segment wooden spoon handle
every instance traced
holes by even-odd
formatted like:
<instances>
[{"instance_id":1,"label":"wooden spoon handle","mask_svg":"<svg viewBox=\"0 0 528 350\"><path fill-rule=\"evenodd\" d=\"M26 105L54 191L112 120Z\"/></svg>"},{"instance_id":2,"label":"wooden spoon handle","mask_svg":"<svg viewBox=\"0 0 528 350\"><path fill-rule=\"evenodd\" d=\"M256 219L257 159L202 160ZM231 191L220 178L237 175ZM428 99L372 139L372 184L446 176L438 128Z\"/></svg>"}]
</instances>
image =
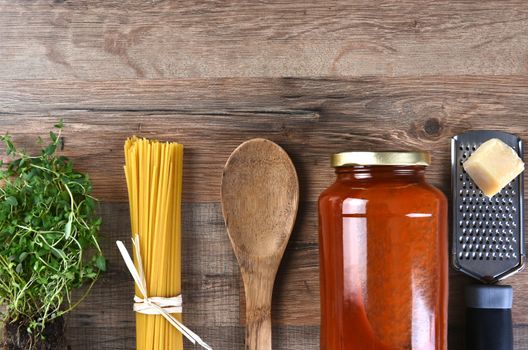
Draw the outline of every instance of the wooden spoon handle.
<instances>
[{"instance_id":1,"label":"wooden spoon handle","mask_svg":"<svg viewBox=\"0 0 528 350\"><path fill-rule=\"evenodd\" d=\"M244 281L246 300L246 350L272 350L271 306L274 277L274 271L266 271L263 273L255 273L250 275L246 274Z\"/></svg>"},{"instance_id":2,"label":"wooden spoon handle","mask_svg":"<svg viewBox=\"0 0 528 350\"><path fill-rule=\"evenodd\" d=\"M269 308L266 310L259 310L247 311L246 342L246 350L271 350L272 348L271 312Z\"/></svg>"}]
</instances>

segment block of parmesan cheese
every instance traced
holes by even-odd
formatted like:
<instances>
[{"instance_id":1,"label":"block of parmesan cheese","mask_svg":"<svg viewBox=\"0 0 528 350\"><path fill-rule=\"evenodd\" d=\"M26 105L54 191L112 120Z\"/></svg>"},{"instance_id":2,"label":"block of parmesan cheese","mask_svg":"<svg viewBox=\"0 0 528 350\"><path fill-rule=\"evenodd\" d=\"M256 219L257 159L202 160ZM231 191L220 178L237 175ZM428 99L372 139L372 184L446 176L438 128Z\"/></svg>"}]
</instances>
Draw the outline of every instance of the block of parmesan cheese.
<instances>
[{"instance_id":1,"label":"block of parmesan cheese","mask_svg":"<svg viewBox=\"0 0 528 350\"><path fill-rule=\"evenodd\" d=\"M518 155L517 152L499 139L494 138L485 142L463 163L463 167L475 183L483 192L486 196L491 197L499 192L505 186L519 175L524 169L524 164Z\"/></svg>"}]
</instances>

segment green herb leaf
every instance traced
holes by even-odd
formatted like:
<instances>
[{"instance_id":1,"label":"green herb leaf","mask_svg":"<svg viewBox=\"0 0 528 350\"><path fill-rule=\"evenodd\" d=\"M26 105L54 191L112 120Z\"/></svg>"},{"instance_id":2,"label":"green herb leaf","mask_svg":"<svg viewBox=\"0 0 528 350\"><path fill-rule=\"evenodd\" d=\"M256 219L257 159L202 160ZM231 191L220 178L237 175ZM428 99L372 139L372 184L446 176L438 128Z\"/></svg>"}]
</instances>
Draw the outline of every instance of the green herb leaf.
<instances>
[{"instance_id":1,"label":"green herb leaf","mask_svg":"<svg viewBox=\"0 0 528 350\"><path fill-rule=\"evenodd\" d=\"M64 125L63 119L60 119L58 123L53 126L58 129L62 129Z\"/></svg>"},{"instance_id":2,"label":"green herb leaf","mask_svg":"<svg viewBox=\"0 0 528 350\"><path fill-rule=\"evenodd\" d=\"M106 260L103 256L99 255L96 259L95 263L96 263L97 268L101 271L106 271Z\"/></svg>"},{"instance_id":3,"label":"green herb leaf","mask_svg":"<svg viewBox=\"0 0 528 350\"><path fill-rule=\"evenodd\" d=\"M65 238L68 240L70 238L72 226L73 218L73 213L70 213L68 220L68 221L66 224L64 231Z\"/></svg>"},{"instance_id":4,"label":"green herb leaf","mask_svg":"<svg viewBox=\"0 0 528 350\"><path fill-rule=\"evenodd\" d=\"M12 141L11 135L7 134L1 137L0 138L4 143L6 147L6 152L8 156L16 153L16 149Z\"/></svg>"},{"instance_id":5,"label":"green herb leaf","mask_svg":"<svg viewBox=\"0 0 528 350\"><path fill-rule=\"evenodd\" d=\"M6 197L5 200L9 205L13 206L17 206L18 204L18 202L16 198L12 196L8 196L10 197Z\"/></svg>"},{"instance_id":6,"label":"green herb leaf","mask_svg":"<svg viewBox=\"0 0 528 350\"><path fill-rule=\"evenodd\" d=\"M56 144L49 144L43 151L44 155L50 156L54 154L56 150L57 146Z\"/></svg>"},{"instance_id":7,"label":"green herb leaf","mask_svg":"<svg viewBox=\"0 0 528 350\"><path fill-rule=\"evenodd\" d=\"M24 253L21 253L18 260L20 261L18 262L23 262L28 255L28 253L26 252L22 252Z\"/></svg>"}]
</instances>

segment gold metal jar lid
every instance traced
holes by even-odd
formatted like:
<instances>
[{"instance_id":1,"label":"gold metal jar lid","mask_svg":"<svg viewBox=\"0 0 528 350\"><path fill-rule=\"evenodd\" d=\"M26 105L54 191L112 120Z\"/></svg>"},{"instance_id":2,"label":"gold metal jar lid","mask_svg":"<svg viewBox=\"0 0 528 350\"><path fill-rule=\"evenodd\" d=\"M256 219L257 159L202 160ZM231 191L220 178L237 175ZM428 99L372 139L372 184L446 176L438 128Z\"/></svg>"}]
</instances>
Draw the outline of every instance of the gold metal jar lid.
<instances>
[{"instance_id":1,"label":"gold metal jar lid","mask_svg":"<svg viewBox=\"0 0 528 350\"><path fill-rule=\"evenodd\" d=\"M429 152L423 151L404 151L370 152L343 152L331 155L331 167L360 166L384 165L387 166L426 166L430 165L431 159Z\"/></svg>"}]
</instances>

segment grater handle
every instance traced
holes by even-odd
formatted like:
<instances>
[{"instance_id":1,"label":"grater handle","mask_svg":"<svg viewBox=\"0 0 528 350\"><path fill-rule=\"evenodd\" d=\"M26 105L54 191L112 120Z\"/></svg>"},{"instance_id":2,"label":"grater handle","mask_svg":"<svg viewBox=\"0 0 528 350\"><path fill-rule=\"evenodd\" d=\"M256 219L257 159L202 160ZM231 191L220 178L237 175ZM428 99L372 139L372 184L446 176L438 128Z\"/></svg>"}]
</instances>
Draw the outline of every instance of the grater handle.
<instances>
[{"instance_id":1,"label":"grater handle","mask_svg":"<svg viewBox=\"0 0 528 350\"><path fill-rule=\"evenodd\" d=\"M467 287L466 292L466 302L467 306L466 321L466 350L513 350L513 340L512 317L511 313L513 292L511 286L501 285L472 285Z\"/></svg>"}]
</instances>

